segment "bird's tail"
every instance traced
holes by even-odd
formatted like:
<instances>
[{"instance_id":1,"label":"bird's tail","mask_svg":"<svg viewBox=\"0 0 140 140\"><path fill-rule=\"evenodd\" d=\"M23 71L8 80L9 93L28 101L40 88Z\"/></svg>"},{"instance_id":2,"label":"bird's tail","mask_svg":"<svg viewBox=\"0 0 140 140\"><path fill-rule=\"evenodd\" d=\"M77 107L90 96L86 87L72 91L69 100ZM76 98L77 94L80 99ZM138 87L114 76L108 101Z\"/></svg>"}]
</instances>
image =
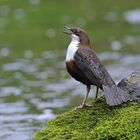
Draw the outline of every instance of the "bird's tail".
<instances>
[{"instance_id":1,"label":"bird's tail","mask_svg":"<svg viewBox=\"0 0 140 140\"><path fill-rule=\"evenodd\" d=\"M103 89L105 96L107 104L111 106L116 106L124 102L128 102L126 101L130 100L130 95L115 85L110 88L111 87L105 86L103 84Z\"/></svg>"}]
</instances>

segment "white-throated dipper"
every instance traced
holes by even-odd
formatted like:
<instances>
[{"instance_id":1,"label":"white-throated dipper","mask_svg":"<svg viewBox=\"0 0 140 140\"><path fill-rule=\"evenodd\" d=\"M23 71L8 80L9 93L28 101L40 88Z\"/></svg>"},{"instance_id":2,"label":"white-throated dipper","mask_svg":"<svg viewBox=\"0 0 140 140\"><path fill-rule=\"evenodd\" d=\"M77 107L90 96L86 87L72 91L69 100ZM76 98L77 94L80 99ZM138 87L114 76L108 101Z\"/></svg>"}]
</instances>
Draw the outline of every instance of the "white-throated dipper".
<instances>
[{"instance_id":1,"label":"white-throated dipper","mask_svg":"<svg viewBox=\"0 0 140 140\"><path fill-rule=\"evenodd\" d=\"M130 99L130 95L125 92L118 87L116 85L112 78L100 61L91 48L91 46L89 38L87 32L80 28L75 28L65 27L70 31L68 32L63 32L71 36L71 42L68 47L66 55L66 66L67 70L72 77L78 81L79 81L85 85L86 85L87 89L87 92L85 97L80 107L81 108L85 107L86 105L86 101L90 90L90 86L94 84L97 88L96 93L96 97L98 93L98 89L100 89L104 91L105 96L107 104L111 106L116 106L120 104L129 100Z\"/></svg>"}]
</instances>

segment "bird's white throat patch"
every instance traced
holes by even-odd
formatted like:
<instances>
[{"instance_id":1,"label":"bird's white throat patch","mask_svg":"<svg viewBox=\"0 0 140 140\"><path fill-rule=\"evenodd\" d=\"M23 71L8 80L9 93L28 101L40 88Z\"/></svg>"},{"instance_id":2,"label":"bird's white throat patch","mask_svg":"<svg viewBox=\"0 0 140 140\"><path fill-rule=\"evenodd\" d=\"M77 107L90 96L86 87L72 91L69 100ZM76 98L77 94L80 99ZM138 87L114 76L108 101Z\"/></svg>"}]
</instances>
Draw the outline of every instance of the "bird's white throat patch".
<instances>
[{"instance_id":1,"label":"bird's white throat patch","mask_svg":"<svg viewBox=\"0 0 140 140\"><path fill-rule=\"evenodd\" d=\"M79 37L73 34L71 36L72 41L71 39L71 42L68 47L66 55L66 60L67 62L74 59L75 52L76 52L78 48L78 44L81 43L79 41Z\"/></svg>"}]
</instances>

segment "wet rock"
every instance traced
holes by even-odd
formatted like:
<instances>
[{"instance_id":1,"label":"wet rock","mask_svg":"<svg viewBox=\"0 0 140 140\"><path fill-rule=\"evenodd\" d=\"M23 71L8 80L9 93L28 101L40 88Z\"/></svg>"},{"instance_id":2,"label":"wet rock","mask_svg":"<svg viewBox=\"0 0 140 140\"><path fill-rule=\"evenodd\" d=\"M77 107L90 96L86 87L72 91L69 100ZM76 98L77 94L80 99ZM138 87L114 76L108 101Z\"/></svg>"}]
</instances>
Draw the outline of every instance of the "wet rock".
<instances>
[{"instance_id":1,"label":"wet rock","mask_svg":"<svg viewBox=\"0 0 140 140\"><path fill-rule=\"evenodd\" d=\"M118 84L118 88L119 87L124 90L130 94L131 94L131 99L134 100L140 100L140 70L138 70L132 73L126 78L122 79Z\"/></svg>"}]
</instances>

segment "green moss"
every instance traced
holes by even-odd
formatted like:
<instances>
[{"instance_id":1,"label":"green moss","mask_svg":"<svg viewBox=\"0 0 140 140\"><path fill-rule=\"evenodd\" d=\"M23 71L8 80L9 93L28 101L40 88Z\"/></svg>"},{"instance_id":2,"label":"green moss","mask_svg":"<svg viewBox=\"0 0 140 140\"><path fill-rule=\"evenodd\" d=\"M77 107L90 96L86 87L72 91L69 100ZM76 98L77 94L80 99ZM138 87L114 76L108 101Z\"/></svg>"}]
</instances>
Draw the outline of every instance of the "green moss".
<instances>
[{"instance_id":1,"label":"green moss","mask_svg":"<svg viewBox=\"0 0 140 140\"><path fill-rule=\"evenodd\" d=\"M63 140L67 139L76 140L89 140L93 139L100 140L109 140L113 139L118 140L139 140L140 138L140 110L139 103L135 102L130 102L122 105L118 107L111 107L107 106L103 98L98 101L99 102L93 103L93 107L85 108L87 109L77 110L72 110L63 114L59 116L55 119L51 121L50 121L45 129L37 133L36 137L32 139L35 140Z\"/></svg>"}]
</instances>

